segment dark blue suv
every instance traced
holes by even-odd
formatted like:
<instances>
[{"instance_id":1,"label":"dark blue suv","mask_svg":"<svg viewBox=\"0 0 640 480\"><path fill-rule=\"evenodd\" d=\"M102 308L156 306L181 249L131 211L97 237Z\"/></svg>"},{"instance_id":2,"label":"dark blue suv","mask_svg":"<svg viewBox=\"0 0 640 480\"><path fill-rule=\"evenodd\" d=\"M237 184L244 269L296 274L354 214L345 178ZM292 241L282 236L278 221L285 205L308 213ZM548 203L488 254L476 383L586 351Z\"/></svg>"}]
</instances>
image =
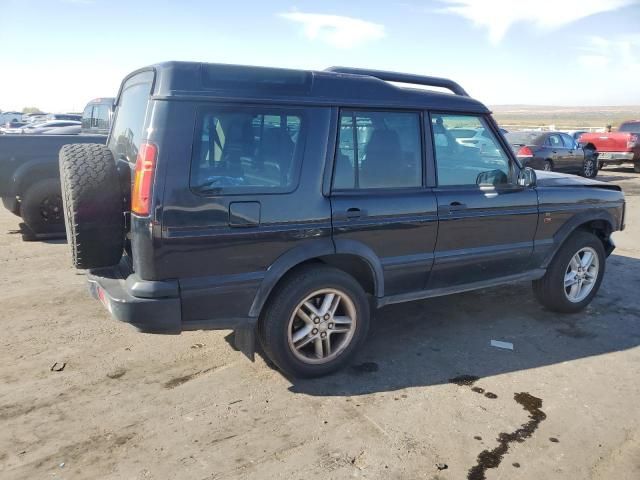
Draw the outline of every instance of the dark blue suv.
<instances>
[{"instance_id":1,"label":"dark blue suv","mask_svg":"<svg viewBox=\"0 0 640 480\"><path fill-rule=\"evenodd\" d=\"M172 333L196 329L234 329L237 347L252 357L256 335L266 353L281 370L296 377L327 374L345 364L365 339L372 309L391 304L525 280L533 281L535 296L550 310L573 313L585 307L597 293L612 246L611 233L624 227L624 197L617 186L568 175L533 171L520 165L485 106L469 97L459 85L447 79L351 68L305 71L170 61L138 70L124 79L116 102L115 119L106 145L68 145L61 150L60 161L67 232L76 268L89 269L89 287L115 317L145 332ZM454 133L460 129L483 130L482 146L458 139ZM424 86L451 90L447 94L428 90Z\"/></svg>"}]
</instances>

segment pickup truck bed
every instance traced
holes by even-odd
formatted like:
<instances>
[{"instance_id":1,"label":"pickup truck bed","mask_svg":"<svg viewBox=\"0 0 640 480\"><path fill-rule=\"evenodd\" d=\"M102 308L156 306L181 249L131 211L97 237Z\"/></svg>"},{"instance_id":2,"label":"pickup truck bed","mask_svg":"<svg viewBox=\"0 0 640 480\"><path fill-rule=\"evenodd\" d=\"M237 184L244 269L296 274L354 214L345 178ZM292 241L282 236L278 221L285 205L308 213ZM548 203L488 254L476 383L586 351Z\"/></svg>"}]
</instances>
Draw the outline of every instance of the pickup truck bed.
<instances>
[{"instance_id":1,"label":"pickup truck bed","mask_svg":"<svg viewBox=\"0 0 640 480\"><path fill-rule=\"evenodd\" d=\"M609 164L614 164L619 165L623 163L630 162L634 164L634 170L640 174L640 121L624 122L616 132L600 133L586 133L580 136L580 143L585 144L591 143L595 146L598 152L598 159L601 166Z\"/></svg>"}]
</instances>

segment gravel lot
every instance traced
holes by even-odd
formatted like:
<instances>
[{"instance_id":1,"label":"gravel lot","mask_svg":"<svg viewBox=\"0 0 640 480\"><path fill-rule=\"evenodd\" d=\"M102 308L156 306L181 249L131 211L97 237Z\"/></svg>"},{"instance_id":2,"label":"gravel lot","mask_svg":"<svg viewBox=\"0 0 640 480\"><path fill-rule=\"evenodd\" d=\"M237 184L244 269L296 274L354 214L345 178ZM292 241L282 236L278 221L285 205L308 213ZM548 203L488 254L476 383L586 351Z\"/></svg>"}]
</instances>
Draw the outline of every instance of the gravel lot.
<instances>
[{"instance_id":1,"label":"gravel lot","mask_svg":"<svg viewBox=\"0 0 640 480\"><path fill-rule=\"evenodd\" d=\"M258 356L254 364L230 347L225 338L230 332L191 332L176 336L149 336L111 319L101 305L88 296L83 275L71 269L66 245L60 241L24 242L17 232L18 219L3 209L0 213L0 317L2 332L0 355L0 476L4 479L238 479L484 479L640 479L640 176L627 169L606 168L599 178L621 184L627 196L627 230L614 236L618 247L607 263L607 271L600 293L585 313L563 316L544 311L534 300L528 283L388 307L378 312L366 347L349 370L320 380L298 382L287 379ZM491 339L513 342L513 352L489 346ZM55 362L67 364L61 372L49 370Z\"/></svg>"}]
</instances>

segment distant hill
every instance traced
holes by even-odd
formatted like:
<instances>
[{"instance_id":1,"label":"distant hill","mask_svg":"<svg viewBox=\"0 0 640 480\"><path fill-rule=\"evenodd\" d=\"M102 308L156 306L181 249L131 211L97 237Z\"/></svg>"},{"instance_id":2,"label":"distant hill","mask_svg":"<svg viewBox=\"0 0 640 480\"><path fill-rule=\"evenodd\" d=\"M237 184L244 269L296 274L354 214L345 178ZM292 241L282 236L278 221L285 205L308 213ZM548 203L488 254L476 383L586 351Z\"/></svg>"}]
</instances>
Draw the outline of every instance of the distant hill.
<instances>
[{"instance_id":1,"label":"distant hill","mask_svg":"<svg viewBox=\"0 0 640 480\"><path fill-rule=\"evenodd\" d=\"M565 106L506 105L495 105L489 107L493 112L495 118L500 125L505 128L516 128L539 127L553 125L558 129L603 128L609 123L615 128L623 121L631 119L640 119L640 105L630 106L593 106L587 107Z\"/></svg>"}]
</instances>

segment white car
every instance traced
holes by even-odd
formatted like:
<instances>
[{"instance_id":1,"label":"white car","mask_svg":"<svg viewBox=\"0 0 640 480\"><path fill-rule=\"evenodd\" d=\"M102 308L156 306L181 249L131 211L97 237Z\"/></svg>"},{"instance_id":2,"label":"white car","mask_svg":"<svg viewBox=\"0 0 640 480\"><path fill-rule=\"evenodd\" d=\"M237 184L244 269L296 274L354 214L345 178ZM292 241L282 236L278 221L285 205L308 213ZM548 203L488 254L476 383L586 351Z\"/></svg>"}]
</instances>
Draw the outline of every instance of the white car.
<instances>
[{"instance_id":1,"label":"white car","mask_svg":"<svg viewBox=\"0 0 640 480\"><path fill-rule=\"evenodd\" d=\"M53 129L58 129L64 127L81 126L81 122L77 121L65 120L52 120L27 126L22 128L20 133L25 134L43 134L48 132Z\"/></svg>"},{"instance_id":2,"label":"white car","mask_svg":"<svg viewBox=\"0 0 640 480\"><path fill-rule=\"evenodd\" d=\"M455 139L458 144L465 146L478 148L480 153L484 155L490 155L496 151L495 143L491 136L485 134L485 128L453 128L448 130Z\"/></svg>"}]
</instances>

